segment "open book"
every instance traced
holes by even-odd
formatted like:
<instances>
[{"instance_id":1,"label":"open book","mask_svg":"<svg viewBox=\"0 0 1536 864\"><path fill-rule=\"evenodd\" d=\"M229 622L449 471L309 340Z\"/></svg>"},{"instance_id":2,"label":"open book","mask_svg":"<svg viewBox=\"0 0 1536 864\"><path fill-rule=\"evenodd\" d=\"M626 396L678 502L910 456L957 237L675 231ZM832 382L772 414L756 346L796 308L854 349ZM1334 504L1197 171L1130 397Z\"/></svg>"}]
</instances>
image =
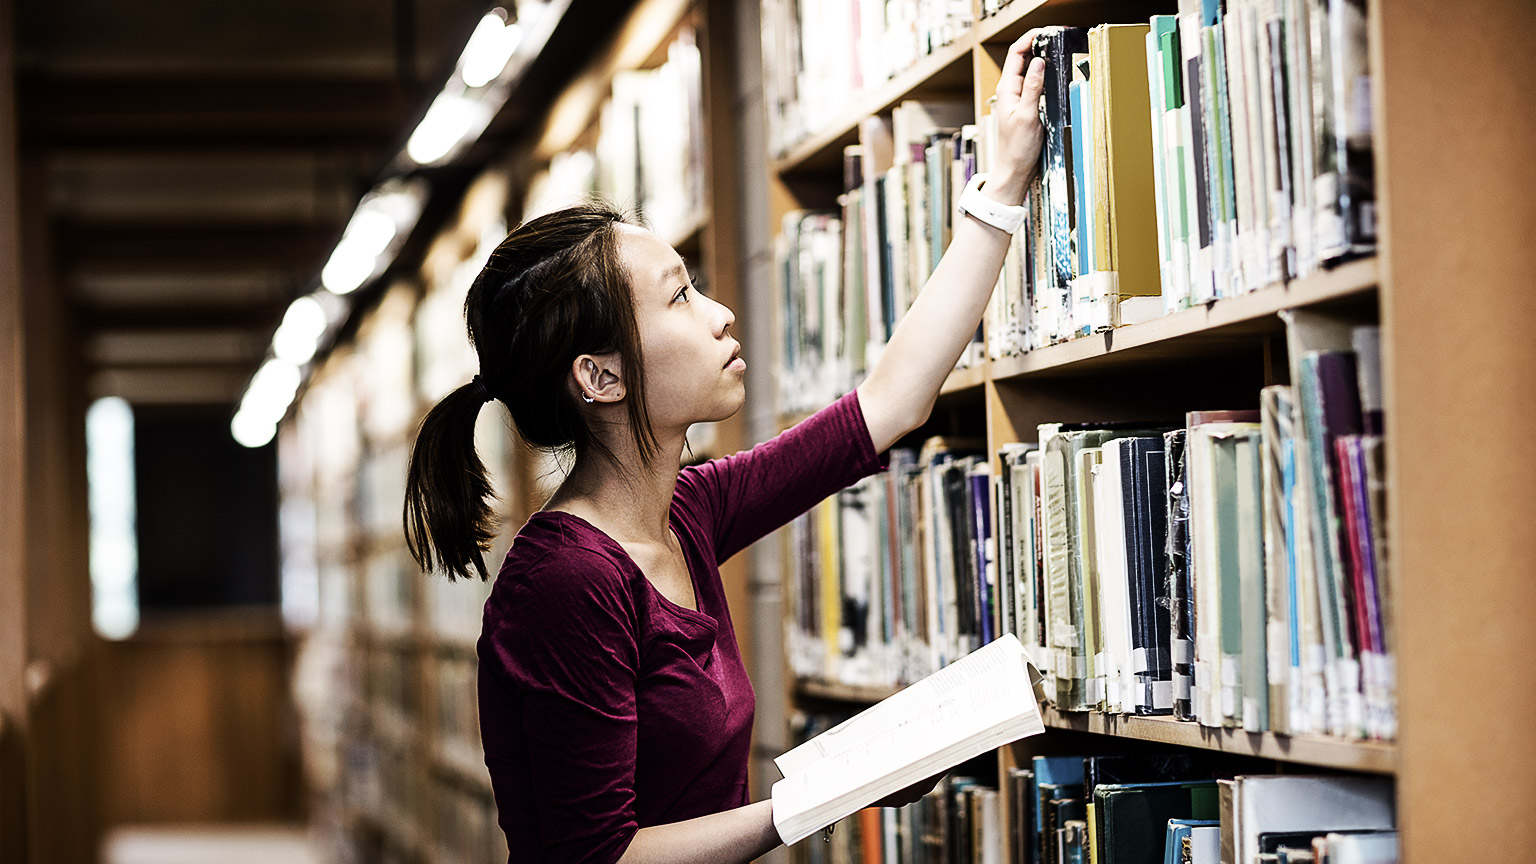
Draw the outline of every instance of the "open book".
<instances>
[{"instance_id":1,"label":"open book","mask_svg":"<svg viewBox=\"0 0 1536 864\"><path fill-rule=\"evenodd\" d=\"M1007 743L1044 731L1024 648L1015 636L1010 633L780 756L774 761L785 777L772 787L774 825L785 844L791 844L889 795Z\"/></svg>"}]
</instances>

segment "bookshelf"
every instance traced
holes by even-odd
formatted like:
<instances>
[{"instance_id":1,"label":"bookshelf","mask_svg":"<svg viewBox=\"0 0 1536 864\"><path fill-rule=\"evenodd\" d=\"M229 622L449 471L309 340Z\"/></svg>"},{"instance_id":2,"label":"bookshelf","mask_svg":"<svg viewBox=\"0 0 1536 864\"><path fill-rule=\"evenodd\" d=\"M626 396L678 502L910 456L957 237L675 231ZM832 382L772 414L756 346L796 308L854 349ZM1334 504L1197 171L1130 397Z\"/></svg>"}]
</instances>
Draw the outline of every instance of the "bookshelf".
<instances>
[{"instance_id":1,"label":"bookshelf","mask_svg":"<svg viewBox=\"0 0 1536 864\"><path fill-rule=\"evenodd\" d=\"M558 93L541 124L507 146L472 180L415 260L369 290L341 341L321 358L279 437L287 569L315 584L312 619L305 627L296 678L305 763L316 836L324 860L444 863L507 861L480 742L475 696L476 646L489 582L423 577L405 549L400 519L409 450L415 430L432 405L479 370L464 336L463 300L482 263L512 224L591 191L606 192L625 208L658 200L603 187L648 158L666 162L653 173L695 193L667 201L667 217L651 223L727 304L735 305L735 226L709 217L730 207L716 200L712 165L736 145L733 128L702 128L703 119L728 113L700 108L727 97L713 82L729 80L730 59L709 48L710 28L730 26L729 6L686 0L644 0L633 5L610 43ZM503 408L485 409L476 428L476 446L501 499L502 533L485 559L493 575L516 529L548 496L554 462L522 448ZM692 88L692 120L658 152L614 154L614 138L605 139L605 107L620 96L624 76L632 76L629 98L651 100L657 78L667 76L669 105L625 109L677 117ZM739 424L726 422L700 435L694 452L703 458L738 448ZM736 608L747 608L745 566L737 561L721 570ZM748 644L751 618L743 613L735 624L738 637Z\"/></svg>"},{"instance_id":2,"label":"bookshelf","mask_svg":"<svg viewBox=\"0 0 1536 864\"><path fill-rule=\"evenodd\" d=\"M1288 772L1322 768L1395 777L1405 862L1465 858L1466 848L1440 826L1473 819L1491 833L1492 856L1527 861L1536 839L1527 816L1536 801L1536 784L1527 768L1536 752L1519 719L1536 707L1532 672L1521 667L1518 688L1499 683L1489 661L1536 640L1533 587L1512 574L1536 563L1536 539L1515 524L1534 498L1536 463L1519 437L1532 425L1533 310L1506 298L1536 277L1536 252L1528 240L1536 208L1507 191L1531 179L1536 108L1504 81L1535 81L1536 16L1517 2L1377 4L1368 7L1379 243L1373 256L1145 321L958 370L946 380L931 428L984 436L992 454L1001 443L1031 439L1037 422L1129 418L1227 400L1287 377L1284 309L1332 310L1381 323L1389 439L1386 479L1398 639L1398 735L1388 742L1209 728L1163 718L1044 710L1046 726L1116 748L1119 742L1212 750L1264 760ZM1034 25L1146 21L1148 15L1173 12L1172 3L1015 1L970 28L888 80L858 94L832 120L766 160L773 231L790 210L833 208L842 189L842 148L860 141L860 124L911 98L973 96L978 109L995 84L1006 44ZM806 711L840 705L851 711L895 691L800 677L786 664L788 704ZM1448 80L1421 58L1458 39L1477 39L1477 57ZM1025 741L998 752L999 774L1052 745ZM1157 384L1154 369L1202 376L1189 386ZM1471 421L1482 444L1471 448L1463 438ZM800 411L778 417L781 429L806 416ZM1471 91L1491 94L1485 102L1464 98ZM786 542L785 579L795 559Z\"/></svg>"}]
</instances>

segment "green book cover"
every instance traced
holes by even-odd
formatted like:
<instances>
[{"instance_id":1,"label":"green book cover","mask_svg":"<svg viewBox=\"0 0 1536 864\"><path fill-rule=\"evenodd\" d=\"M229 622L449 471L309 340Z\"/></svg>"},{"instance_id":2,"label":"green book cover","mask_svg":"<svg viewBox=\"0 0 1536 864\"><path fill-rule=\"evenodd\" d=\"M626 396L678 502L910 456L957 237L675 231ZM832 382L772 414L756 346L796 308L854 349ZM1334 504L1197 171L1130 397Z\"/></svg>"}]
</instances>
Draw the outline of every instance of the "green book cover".
<instances>
[{"instance_id":1,"label":"green book cover","mask_svg":"<svg viewBox=\"0 0 1536 864\"><path fill-rule=\"evenodd\" d=\"M1267 664L1267 626L1265 568L1262 519L1263 485L1261 471L1263 440L1259 431L1255 430L1238 439L1236 449L1236 487L1238 512L1240 601L1241 611L1241 700L1240 711L1243 728L1250 732L1267 731L1269 710Z\"/></svg>"},{"instance_id":2,"label":"green book cover","mask_svg":"<svg viewBox=\"0 0 1536 864\"><path fill-rule=\"evenodd\" d=\"M1190 781L1184 782L1134 784L1101 784L1094 790L1095 814L1100 823L1095 826L1100 845L1098 856L1099 864L1161 864L1169 819L1215 820L1219 818L1219 801L1216 781Z\"/></svg>"},{"instance_id":3,"label":"green book cover","mask_svg":"<svg viewBox=\"0 0 1536 864\"><path fill-rule=\"evenodd\" d=\"M1241 664L1242 642L1241 569L1237 449L1242 432L1235 429L1215 438L1213 452L1216 505L1216 536L1218 553L1219 657L1220 714L1223 726L1240 723Z\"/></svg>"}]
</instances>

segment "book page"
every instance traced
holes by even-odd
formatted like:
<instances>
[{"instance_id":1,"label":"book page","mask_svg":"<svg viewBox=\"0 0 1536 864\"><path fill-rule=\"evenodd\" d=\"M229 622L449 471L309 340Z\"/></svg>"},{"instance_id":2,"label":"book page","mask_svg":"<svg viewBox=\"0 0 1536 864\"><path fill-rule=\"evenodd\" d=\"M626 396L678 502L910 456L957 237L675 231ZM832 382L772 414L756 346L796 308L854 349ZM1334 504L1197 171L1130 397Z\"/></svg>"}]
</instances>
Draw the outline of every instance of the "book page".
<instances>
[{"instance_id":1,"label":"book page","mask_svg":"<svg viewBox=\"0 0 1536 864\"><path fill-rule=\"evenodd\" d=\"M787 776L773 787L774 821L788 844L879 799L1000 745L1044 730L1033 693L1022 644L1010 633L775 760Z\"/></svg>"}]
</instances>

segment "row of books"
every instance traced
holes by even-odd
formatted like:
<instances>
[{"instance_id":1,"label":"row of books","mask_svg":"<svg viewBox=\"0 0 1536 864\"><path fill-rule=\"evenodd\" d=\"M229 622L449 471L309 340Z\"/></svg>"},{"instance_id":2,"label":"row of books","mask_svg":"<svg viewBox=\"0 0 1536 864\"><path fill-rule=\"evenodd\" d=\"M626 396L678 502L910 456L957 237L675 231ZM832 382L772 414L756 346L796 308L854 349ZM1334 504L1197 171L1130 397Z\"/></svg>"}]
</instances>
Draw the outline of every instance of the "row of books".
<instances>
[{"instance_id":1,"label":"row of books","mask_svg":"<svg viewBox=\"0 0 1536 864\"><path fill-rule=\"evenodd\" d=\"M788 586L787 643L792 669L798 677L863 686L891 686L917 681L992 640L996 618L981 611L996 607L996 571L990 564L991 467L978 442L931 439L921 452L899 447L890 452L889 470L865 479L821 503L790 524L795 569Z\"/></svg>"},{"instance_id":2,"label":"row of books","mask_svg":"<svg viewBox=\"0 0 1536 864\"><path fill-rule=\"evenodd\" d=\"M505 836L498 822L495 802L488 790L467 788L458 782L435 776L432 783L435 812L431 827L431 860L436 864L478 864L508 860L508 850Z\"/></svg>"},{"instance_id":3,"label":"row of books","mask_svg":"<svg viewBox=\"0 0 1536 864\"><path fill-rule=\"evenodd\" d=\"M764 0L762 14L765 98L769 117L769 151L777 157L846 114L861 94L875 88L923 57L953 41L972 25L971 4L962 0L834 0L822 3L799 3L788 0Z\"/></svg>"},{"instance_id":4,"label":"row of books","mask_svg":"<svg viewBox=\"0 0 1536 864\"><path fill-rule=\"evenodd\" d=\"M1010 801L1008 830L1017 861L1042 864L1066 861L1102 864L1266 864L1278 861L1330 861L1336 864L1387 864L1398 860L1393 781L1382 777L1241 774L1220 753L1034 757L1029 764L1012 768L1007 777Z\"/></svg>"},{"instance_id":5,"label":"row of books","mask_svg":"<svg viewBox=\"0 0 1536 864\"><path fill-rule=\"evenodd\" d=\"M791 861L800 864L1003 864L1003 822L999 790L973 777L951 775L918 801L903 808L868 808L837 824L826 843L814 839L791 846Z\"/></svg>"},{"instance_id":6,"label":"row of books","mask_svg":"<svg viewBox=\"0 0 1536 864\"><path fill-rule=\"evenodd\" d=\"M1003 864L1004 860L1029 864L1219 864L1269 864L1273 862L1333 862L1337 864L1389 864L1398 860L1394 785L1389 777L1245 774L1241 761L1217 752L1037 756L1006 771L1004 791L967 765L945 777L933 790L906 808L867 808L837 824L826 843L814 840L791 847L797 864ZM835 725L838 719L815 716L800 721L808 727Z\"/></svg>"},{"instance_id":7,"label":"row of books","mask_svg":"<svg viewBox=\"0 0 1536 864\"><path fill-rule=\"evenodd\" d=\"M996 784L995 762L990 755L959 765L917 802L902 808L869 807L835 824L825 842L816 838L790 846L791 858L797 864L853 864L860 861L875 864L966 864L995 861L1001 864L1003 848L1001 801ZM791 724L791 738L798 746L849 721L848 714L795 712Z\"/></svg>"},{"instance_id":8,"label":"row of books","mask_svg":"<svg viewBox=\"0 0 1536 864\"><path fill-rule=\"evenodd\" d=\"M1375 248L1374 194L1363 5L1315 0L1186 0L1179 14L1154 16L1149 23L1049 29L1032 49L1049 63L1041 111L1045 133L1040 174L1027 195L1028 220L1014 238L987 316L986 352L995 359L1292 279ZM989 170L995 148L995 118L989 107L977 120L968 102L906 101L891 114L862 122L859 143L847 148L840 212L789 214L780 237L785 303L824 301L813 311L819 325L796 333L812 341L787 357L796 379L843 380L876 352L947 246L957 193L974 172Z\"/></svg>"},{"instance_id":9,"label":"row of books","mask_svg":"<svg viewBox=\"0 0 1536 864\"><path fill-rule=\"evenodd\" d=\"M949 244L959 195L975 171L987 142L981 140L968 102L908 100L895 107L889 117L872 117L861 125L860 142L844 149L844 184L837 211L790 211L783 219L776 247L780 289L780 330L783 334L779 409L786 413L808 410L851 388L874 363L900 320L932 273ZM979 342L957 365L967 366L981 359Z\"/></svg>"},{"instance_id":10,"label":"row of books","mask_svg":"<svg viewBox=\"0 0 1536 864\"><path fill-rule=\"evenodd\" d=\"M482 759L482 749L478 714L473 701L467 696L476 692L477 660L472 654L455 652L439 652L433 674L432 687L435 704L435 729L433 737L440 752L447 751L464 754L469 767L478 767Z\"/></svg>"},{"instance_id":11,"label":"row of books","mask_svg":"<svg viewBox=\"0 0 1536 864\"><path fill-rule=\"evenodd\" d=\"M1257 410L1190 412L1178 428L1161 423L1042 424L1036 442L1004 444L993 463L977 443L933 438L920 452L892 450L889 470L845 490L798 519L791 529L796 568L789 586L788 642L793 670L798 676L866 686L891 686L916 680L1004 633L1017 634L1048 681L1048 695L1060 710L1172 715L1213 727L1390 739L1395 735L1394 657L1386 535L1378 330L1299 311L1289 313L1294 384L1266 387Z\"/></svg>"},{"instance_id":12,"label":"row of books","mask_svg":"<svg viewBox=\"0 0 1536 864\"><path fill-rule=\"evenodd\" d=\"M996 358L1151 317L1271 285L1374 250L1374 194L1363 4L1304 0L1184 0L1177 15L1154 16L1148 24L1107 24L1092 28L1056 28L1039 38L1033 52L1048 61L1042 113L1045 132L1042 172L1028 194L1029 220L1016 237L989 315L988 349Z\"/></svg>"},{"instance_id":13,"label":"row of books","mask_svg":"<svg viewBox=\"0 0 1536 864\"><path fill-rule=\"evenodd\" d=\"M635 209L663 237L675 239L697 222L705 207L705 143L702 90L702 61L693 28L684 26L667 49L667 59L658 67L619 71L613 76L611 97L602 106L595 146L590 150L579 149L553 156L550 166L532 180L524 204L524 218L531 218L597 194L622 207Z\"/></svg>"}]
</instances>

